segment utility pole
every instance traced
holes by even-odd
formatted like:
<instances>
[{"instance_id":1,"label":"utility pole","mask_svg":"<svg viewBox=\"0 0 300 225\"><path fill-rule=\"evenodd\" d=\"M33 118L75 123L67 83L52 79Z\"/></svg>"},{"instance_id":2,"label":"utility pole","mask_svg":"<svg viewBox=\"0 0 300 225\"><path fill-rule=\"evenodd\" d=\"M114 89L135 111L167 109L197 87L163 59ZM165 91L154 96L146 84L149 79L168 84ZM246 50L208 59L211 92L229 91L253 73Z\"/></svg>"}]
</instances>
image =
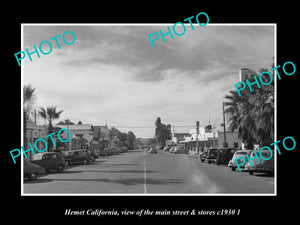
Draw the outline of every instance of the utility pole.
<instances>
[{"instance_id":1,"label":"utility pole","mask_svg":"<svg viewBox=\"0 0 300 225\"><path fill-rule=\"evenodd\" d=\"M199 143L198 139L199 131L199 121L196 121L196 150L198 155L199 153Z\"/></svg>"},{"instance_id":2,"label":"utility pole","mask_svg":"<svg viewBox=\"0 0 300 225\"><path fill-rule=\"evenodd\" d=\"M225 102L223 102L223 119L224 133L224 138L223 147L227 147L225 146L226 144L226 131L225 116L225 111L224 110Z\"/></svg>"}]
</instances>

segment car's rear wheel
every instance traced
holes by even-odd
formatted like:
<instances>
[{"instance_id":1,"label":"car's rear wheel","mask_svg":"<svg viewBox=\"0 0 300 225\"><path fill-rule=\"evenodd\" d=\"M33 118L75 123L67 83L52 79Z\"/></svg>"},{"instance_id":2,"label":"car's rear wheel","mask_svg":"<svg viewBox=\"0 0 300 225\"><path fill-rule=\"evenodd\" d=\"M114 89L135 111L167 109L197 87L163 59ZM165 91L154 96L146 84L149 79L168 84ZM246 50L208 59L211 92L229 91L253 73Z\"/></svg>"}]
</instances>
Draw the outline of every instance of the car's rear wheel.
<instances>
[{"instance_id":1,"label":"car's rear wheel","mask_svg":"<svg viewBox=\"0 0 300 225\"><path fill-rule=\"evenodd\" d=\"M237 169L235 167L231 167L231 170L234 171Z\"/></svg>"},{"instance_id":2,"label":"car's rear wheel","mask_svg":"<svg viewBox=\"0 0 300 225\"><path fill-rule=\"evenodd\" d=\"M63 165L59 165L57 169L58 172L62 172L64 168L64 166Z\"/></svg>"},{"instance_id":3,"label":"car's rear wheel","mask_svg":"<svg viewBox=\"0 0 300 225\"><path fill-rule=\"evenodd\" d=\"M30 181L33 181L37 179L37 174L33 173L29 175L28 178Z\"/></svg>"}]
</instances>

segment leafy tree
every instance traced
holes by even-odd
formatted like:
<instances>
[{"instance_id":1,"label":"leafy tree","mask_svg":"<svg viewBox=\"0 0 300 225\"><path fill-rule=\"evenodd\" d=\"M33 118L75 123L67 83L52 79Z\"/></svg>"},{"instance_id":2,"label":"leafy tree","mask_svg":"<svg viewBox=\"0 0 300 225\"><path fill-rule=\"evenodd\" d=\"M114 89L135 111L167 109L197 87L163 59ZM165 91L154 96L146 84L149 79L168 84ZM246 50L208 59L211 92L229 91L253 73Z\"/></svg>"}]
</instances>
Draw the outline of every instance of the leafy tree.
<instances>
[{"instance_id":1,"label":"leafy tree","mask_svg":"<svg viewBox=\"0 0 300 225\"><path fill-rule=\"evenodd\" d=\"M136 140L136 138L135 134L131 131L130 130L127 134L127 147L130 149L134 149L135 144Z\"/></svg>"},{"instance_id":2,"label":"leafy tree","mask_svg":"<svg viewBox=\"0 0 300 225\"><path fill-rule=\"evenodd\" d=\"M78 125L82 125L82 122L80 121L76 124Z\"/></svg>"},{"instance_id":3,"label":"leafy tree","mask_svg":"<svg viewBox=\"0 0 300 225\"><path fill-rule=\"evenodd\" d=\"M109 135L108 133L110 145L113 146L119 146L120 144L119 137L121 133L117 128L113 127L109 129Z\"/></svg>"},{"instance_id":4,"label":"leafy tree","mask_svg":"<svg viewBox=\"0 0 300 225\"><path fill-rule=\"evenodd\" d=\"M156 142L162 146L165 146L165 141L171 139L171 132L170 130L165 124L161 123L161 119L162 118L158 117L155 122L156 127L155 132L155 136Z\"/></svg>"},{"instance_id":5,"label":"leafy tree","mask_svg":"<svg viewBox=\"0 0 300 225\"><path fill-rule=\"evenodd\" d=\"M118 139L119 139L121 145L124 146L126 145L127 141L127 133L120 132L118 135Z\"/></svg>"},{"instance_id":6,"label":"leafy tree","mask_svg":"<svg viewBox=\"0 0 300 225\"><path fill-rule=\"evenodd\" d=\"M35 88L32 87L31 84L30 84L23 86L23 137L25 147L27 143L25 143L26 141L27 120L28 120L29 113L32 108L32 106L35 100L35 94L34 96Z\"/></svg>"}]
</instances>

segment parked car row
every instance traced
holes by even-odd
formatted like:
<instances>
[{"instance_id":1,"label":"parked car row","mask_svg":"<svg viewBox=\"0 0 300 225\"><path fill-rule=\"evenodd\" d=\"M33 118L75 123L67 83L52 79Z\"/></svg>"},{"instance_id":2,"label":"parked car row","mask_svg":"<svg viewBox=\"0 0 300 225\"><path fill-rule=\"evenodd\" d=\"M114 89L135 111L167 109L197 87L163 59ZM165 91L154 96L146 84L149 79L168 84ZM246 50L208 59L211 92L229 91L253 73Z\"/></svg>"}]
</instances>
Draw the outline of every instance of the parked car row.
<instances>
[{"instance_id":1,"label":"parked car row","mask_svg":"<svg viewBox=\"0 0 300 225\"><path fill-rule=\"evenodd\" d=\"M54 170L58 171L59 172L63 171L63 170L65 166L65 160L61 153L53 152L43 152L45 153L41 153L35 154L32 158L32 160L24 159L23 162L23 171L24 177L28 177L29 180L35 180L38 176Z\"/></svg>"},{"instance_id":2,"label":"parked car row","mask_svg":"<svg viewBox=\"0 0 300 225\"><path fill-rule=\"evenodd\" d=\"M199 158L201 162L205 162L205 161L209 163L216 163L217 165L224 164L228 164L228 163L233 156L235 152L238 149L232 148L225 148L219 149L214 148L210 149L204 149L204 151L200 154Z\"/></svg>"},{"instance_id":3,"label":"parked car row","mask_svg":"<svg viewBox=\"0 0 300 225\"><path fill-rule=\"evenodd\" d=\"M24 166L23 172L25 178L26 176L30 180L34 180L40 175L53 171L62 172L65 167L75 164L83 164L85 165L96 160L97 156L94 151L85 149L83 150L73 150L69 151L51 152L47 152L39 153L34 155L31 160L25 159L23 164ZM107 155L113 155L124 152L128 151L126 147L119 148L107 148L102 151ZM101 156L101 150L99 154Z\"/></svg>"},{"instance_id":4,"label":"parked car row","mask_svg":"<svg viewBox=\"0 0 300 225\"><path fill-rule=\"evenodd\" d=\"M120 147L114 147L104 148L101 152L100 150L100 155L105 156L116 155L120 153L123 153L128 151L128 148L126 146L122 146Z\"/></svg>"},{"instance_id":5,"label":"parked car row","mask_svg":"<svg viewBox=\"0 0 300 225\"><path fill-rule=\"evenodd\" d=\"M248 171L250 175L256 172L261 172L274 173L274 161L273 157L268 160L262 159L260 155L259 150L240 150L233 148L225 148L219 149L213 148L211 149L206 149L200 154L199 158L201 162L214 163L217 165L224 164L231 168L233 172L236 171L238 167L236 163L236 158L239 165L239 167L245 171ZM266 159L270 157L271 152L270 154L269 150L263 149L261 152L262 157ZM246 156L245 155L248 155L251 160L251 165ZM258 161L255 157L255 152L259 159ZM243 156L245 158L239 158Z\"/></svg>"},{"instance_id":6,"label":"parked car row","mask_svg":"<svg viewBox=\"0 0 300 225\"><path fill-rule=\"evenodd\" d=\"M182 144L178 143L180 144L175 144L166 146L163 150L171 153L178 154L187 154L188 152L188 150L186 149L184 144Z\"/></svg>"},{"instance_id":7,"label":"parked car row","mask_svg":"<svg viewBox=\"0 0 300 225\"><path fill-rule=\"evenodd\" d=\"M74 164L82 164L86 165L88 163L95 161L95 160L97 157L92 151L88 150L72 150L70 151L63 151L62 154L65 160L65 166L68 166Z\"/></svg>"}]
</instances>

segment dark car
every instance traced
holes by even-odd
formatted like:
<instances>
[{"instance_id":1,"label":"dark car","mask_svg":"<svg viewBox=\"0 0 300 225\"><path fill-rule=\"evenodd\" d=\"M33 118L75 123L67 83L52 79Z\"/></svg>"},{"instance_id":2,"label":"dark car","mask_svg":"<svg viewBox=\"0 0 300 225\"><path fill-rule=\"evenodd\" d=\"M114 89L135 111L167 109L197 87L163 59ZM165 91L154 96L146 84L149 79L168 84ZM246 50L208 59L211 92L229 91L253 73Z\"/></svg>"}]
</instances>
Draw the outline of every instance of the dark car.
<instances>
[{"instance_id":1,"label":"dark car","mask_svg":"<svg viewBox=\"0 0 300 225\"><path fill-rule=\"evenodd\" d=\"M99 156L107 156L107 151L106 153L105 149L100 149L99 154Z\"/></svg>"},{"instance_id":2,"label":"dark car","mask_svg":"<svg viewBox=\"0 0 300 225\"><path fill-rule=\"evenodd\" d=\"M106 154L107 155L111 156L109 155L115 155L116 153L116 149L111 147L107 148L105 148L104 151Z\"/></svg>"},{"instance_id":3,"label":"dark car","mask_svg":"<svg viewBox=\"0 0 300 225\"><path fill-rule=\"evenodd\" d=\"M204 149L203 151L199 156L200 161L203 162L206 160L208 154L208 150L210 149Z\"/></svg>"},{"instance_id":4,"label":"dark car","mask_svg":"<svg viewBox=\"0 0 300 225\"><path fill-rule=\"evenodd\" d=\"M72 164L79 164L81 163L86 164L88 163L90 159L89 160L87 153L86 155L86 150L73 150L71 151L65 151L63 154L65 159L66 165L67 166L71 165Z\"/></svg>"},{"instance_id":5,"label":"dark car","mask_svg":"<svg viewBox=\"0 0 300 225\"><path fill-rule=\"evenodd\" d=\"M216 162L217 154L217 149L213 148L214 149L208 149L208 151L206 159L209 164L212 162Z\"/></svg>"},{"instance_id":6,"label":"dark car","mask_svg":"<svg viewBox=\"0 0 300 225\"><path fill-rule=\"evenodd\" d=\"M228 164L228 163L232 158L234 154L237 150L236 148L221 148L223 149L218 149L217 152L216 163L217 165L224 164Z\"/></svg>"},{"instance_id":7,"label":"dark car","mask_svg":"<svg viewBox=\"0 0 300 225\"><path fill-rule=\"evenodd\" d=\"M87 156L88 162L94 162L95 160L94 156L93 155L91 150L85 150L85 152Z\"/></svg>"},{"instance_id":8,"label":"dark car","mask_svg":"<svg viewBox=\"0 0 300 225\"><path fill-rule=\"evenodd\" d=\"M95 159L99 158L98 157L98 156L94 150L91 150L91 156Z\"/></svg>"},{"instance_id":9,"label":"dark car","mask_svg":"<svg viewBox=\"0 0 300 225\"><path fill-rule=\"evenodd\" d=\"M44 168L46 172L48 172L52 170L56 170L59 172L63 171L63 170L65 166L65 161L63 157L60 153L54 152L45 152L43 153L39 153L33 156L32 158L33 159L29 161L32 163L38 165Z\"/></svg>"},{"instance_id":10,"label":"dark car","mask_svg":"<svg viewBox=\"0 0 300 225\"><path fill-rule=\"evenodd\" d=\"M37 179L38 176L44 174L45 174L45 169L42 167L38 165L31 163L30 162L28 159L22 159L24 160L23 165L23 171L24 177L28 177L28 179L32 181Z\"/></svg>"}]
</instances>

